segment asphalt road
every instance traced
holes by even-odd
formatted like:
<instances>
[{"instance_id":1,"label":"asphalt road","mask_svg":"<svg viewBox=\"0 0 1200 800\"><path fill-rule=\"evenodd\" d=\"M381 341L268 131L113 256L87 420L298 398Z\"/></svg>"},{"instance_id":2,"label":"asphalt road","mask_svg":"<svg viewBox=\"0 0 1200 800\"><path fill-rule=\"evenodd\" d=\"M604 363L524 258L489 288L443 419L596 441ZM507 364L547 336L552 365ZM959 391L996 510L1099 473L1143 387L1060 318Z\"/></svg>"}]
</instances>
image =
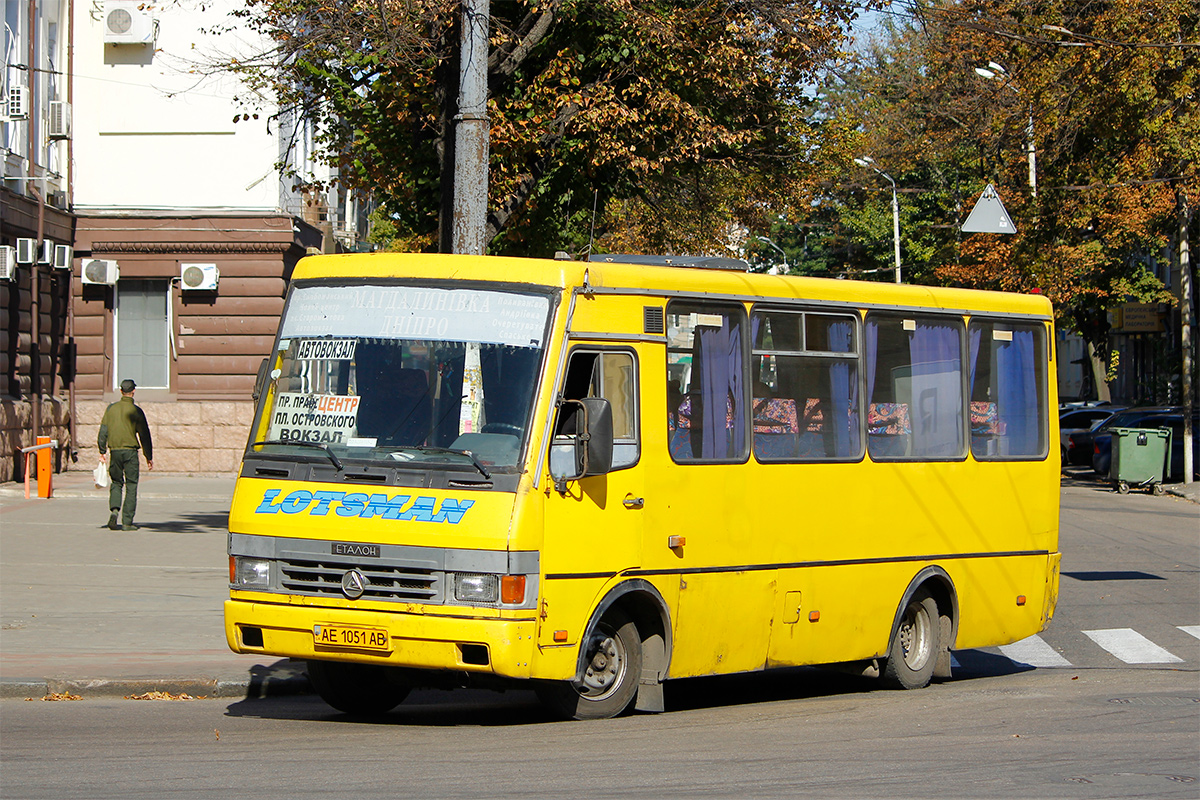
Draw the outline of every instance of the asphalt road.
<instances>
[{"instance_id":1,"label":"asphalt road","mask_svg":"<svg viewBox=\"0 0 1200 800\"><path fill-rule=\"evenodd\" d=\"M90 697L80 701L0 700L0 795L6 798L319 797L759 797L1200 798L1200 507L1179 498L1114 494L1086 484L1063 489L1061 597L1056 618L1036 642L957 653L956 678L913 693L878 690L868 681L811 669L667 684L667 713L590 723L551 723L529 692L419 691L382 722L339 715L311 696L257 700L140 701Z\"/></svg>"}]
</instances>

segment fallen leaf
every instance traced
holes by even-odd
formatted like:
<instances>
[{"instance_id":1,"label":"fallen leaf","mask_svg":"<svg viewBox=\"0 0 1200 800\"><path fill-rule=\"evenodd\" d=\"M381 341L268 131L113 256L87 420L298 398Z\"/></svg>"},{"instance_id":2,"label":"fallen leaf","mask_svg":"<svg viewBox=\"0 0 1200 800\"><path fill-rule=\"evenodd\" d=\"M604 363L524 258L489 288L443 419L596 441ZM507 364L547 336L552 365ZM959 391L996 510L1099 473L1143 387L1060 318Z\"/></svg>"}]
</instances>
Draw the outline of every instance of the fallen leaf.
<instances>
[{"instance_id":1,"label":"fallen leaf","mask_svg":"<svg viewBox=\"0 0 1200 800\"><path fill-rule=\"evenodd\" d=\"M128 700L158 700L181 701L190 701L200 699L204 699L204 697L194 697L185 693L176 694L160 691L153 691L138 695L129 695L124 698Z\"/></svg>"},{"instance_id":2,"label":"fallen leaf","mask_svg":"<svg viewBox=\"0 0 1200 800\"><path fill-rule=\"evenodd\" d=\"M82 700L82 696L70 694L69 692L64 692L62 693L50 693L40 699L44 701L71 701Z\"/></svg>"}]
</instances>

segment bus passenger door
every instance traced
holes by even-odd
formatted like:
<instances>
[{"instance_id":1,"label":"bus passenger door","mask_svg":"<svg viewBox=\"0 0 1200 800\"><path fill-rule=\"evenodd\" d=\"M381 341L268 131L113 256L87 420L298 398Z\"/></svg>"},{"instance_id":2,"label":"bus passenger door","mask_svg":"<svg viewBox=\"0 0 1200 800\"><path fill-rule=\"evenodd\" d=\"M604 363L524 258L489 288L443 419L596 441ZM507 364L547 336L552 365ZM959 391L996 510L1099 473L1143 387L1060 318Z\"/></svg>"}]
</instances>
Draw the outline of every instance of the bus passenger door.
<instances>
[{"instance_id":1,"label":"bus passenger door","mask_svg":"<svg viewBox=\"0 0 1200 800\"><path fill-rule=\"evenodd\" d=\"M643 523L644 485L638 417L640 380L638 352L631 348L581 344L572 349L559 393L563 400L601 397L608 400L612 408L614 449L610 472L556 484L552 478L548 481L542 559L545 580L540 644L553 645L552 632L565 629L575 642L599 594L616 574L640 565ZM571 457L575 438L562 430L560 418L556 417L549 461L551 474L562 474Z\"/></svg>"}]
</instances>

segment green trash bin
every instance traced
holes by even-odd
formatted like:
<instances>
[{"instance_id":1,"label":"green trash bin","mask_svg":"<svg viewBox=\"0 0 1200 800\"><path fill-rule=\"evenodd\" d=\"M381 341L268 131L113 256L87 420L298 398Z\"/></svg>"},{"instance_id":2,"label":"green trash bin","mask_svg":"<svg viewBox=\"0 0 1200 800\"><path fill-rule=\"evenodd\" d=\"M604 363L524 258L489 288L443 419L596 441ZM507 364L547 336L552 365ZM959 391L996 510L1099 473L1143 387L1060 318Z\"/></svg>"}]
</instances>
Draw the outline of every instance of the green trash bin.
<instances>
[{"instance_id":1,"label":"green trash bin","mask_svg":"<svg viewBox=\"0 0 1200 800\"><path fill-rule=\"evenodd\" d=\"M1155 494L1163 494L1162 484L1165 464L1169 461L1170 430L1163 428L1113 428L1112 433L1112 457L1110 473L1117 491L1123 494L1129 491L1130 486L1147 487Z\"/></svg>"}]
</instances>

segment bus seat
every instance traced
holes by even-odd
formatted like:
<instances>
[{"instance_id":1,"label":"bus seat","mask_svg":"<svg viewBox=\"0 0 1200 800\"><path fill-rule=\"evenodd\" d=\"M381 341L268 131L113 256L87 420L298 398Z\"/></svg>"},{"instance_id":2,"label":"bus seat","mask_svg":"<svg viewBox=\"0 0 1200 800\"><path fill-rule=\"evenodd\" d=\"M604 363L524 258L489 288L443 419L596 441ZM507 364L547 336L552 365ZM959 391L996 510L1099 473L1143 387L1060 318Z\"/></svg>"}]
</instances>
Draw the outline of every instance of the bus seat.
<instances>
[{"instance_id":1,"label":"bus seat","mask_svg":"<svg viewBox=\"0 0 1200 800\"><path fill-rule=\"evenodd\" d=\"M791 398L766 398L756 397L753 402L754 416L754 450L757 457L764 459L780 459L793 458L799 455L797 412L797 402Z\"/></svg>"},{"instance_id":2,"label":"bus seat","mask_svg":"<svg viewBox=\"0 0 1200 800\"><path fill-rule=\"evenodd\" d=\"M911 436L911 425L908 405L900 403L872 403L868 405L867 424L869 451L872 456L901 457L907 455Z\"/></svg>"},{"instance_id":3,"label":"bus seat","mask_svg":"<svg viewBox=\"0 0 1200 800\"><path fill-rule=\"evenodd\" d=\"M992 456L1003 455L1004 432L1005 428L1004 423L999 420L996 402L972 401L970 405L970 427L972 452Z\"/></svg>"}]
</instances>

